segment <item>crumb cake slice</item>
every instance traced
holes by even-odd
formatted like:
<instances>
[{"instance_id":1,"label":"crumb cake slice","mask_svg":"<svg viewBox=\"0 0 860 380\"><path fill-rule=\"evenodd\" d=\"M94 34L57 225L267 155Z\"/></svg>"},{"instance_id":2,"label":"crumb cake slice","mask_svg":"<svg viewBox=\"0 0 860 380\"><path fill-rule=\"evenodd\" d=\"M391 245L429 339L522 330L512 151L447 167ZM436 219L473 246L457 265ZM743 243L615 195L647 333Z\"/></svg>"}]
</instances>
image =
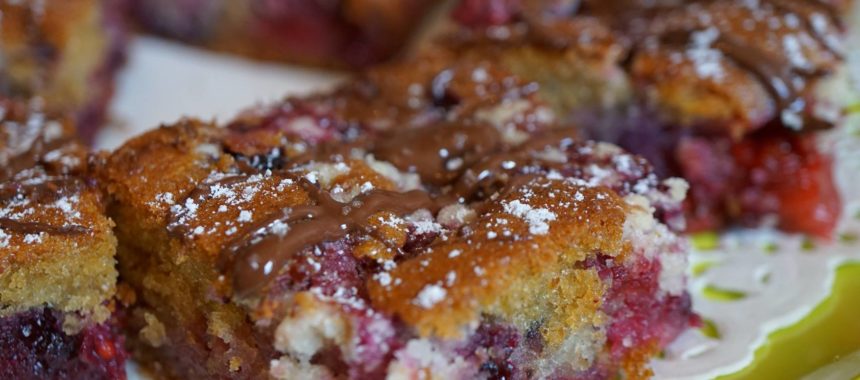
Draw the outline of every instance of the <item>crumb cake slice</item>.
<instances>
[{"instance_id":1,"label":"crumb cake slice","mask_svg":"<svg viewBox=\"0 0 860 380\"><path fill-rule=\"evenodd\" d=\"M462 0L453 15L464 27L445 40L447 50L494 57L519 76L540 82L542 96L593 138L611 141L647 157L660 173L683 176L692 185L687 204L690 230L711 229L738 222L749 225L770 223L786 230L829 238L842 208L832 178L829 155L817 147L816 131L831 127L842 115L825 93L827 80L842 66L844 51L842 40L852 2L836 0L687 1L607 0L585 0L577 2L482 0Z\"/></svg>"},{"instance_id":2,"label":"crumb cake slice","mask_svg":"<svg viewBox=\"0 0 860 380\"><path fill-rule=\"evenodd\" d=\"M116 240L112 232L112 222L105 216L101 194L87 179L87 151L72 138L71 124L64 120L52 120L28 105L2 100L0 104L0 234L0 369L0 379L125 379L123 342L112 316L117 274L115 263Z\"/></svg>"},{"instance_id":3,"label":"crumb cake slice","mask_svg":"<svg viewBox=\"0 0 860 380\"><path fill-rule=\"evenodd\" d=\"M387 59L396 54L408 41L410 36L435 2L431 0L376 0L294 1L213 0L193 1L149 0L133 0L135 17L145 29L158 34L218 50L241 54L256 58L338 67L361 67Z\"/></svg>"},{"instance_id":4,"label":"crumb cake slice","mask_svg":"<svg viewBox=\"0 0 860 380\"><path fill-rule=\"evenodd\" d=\"M126 41L125 0L56 0L24 1L0 0L0 12L2 18L0 32L0 95L28 100L34 97L41 97L48 111L55 113L67 113L75 116L75 123L84 141L90 142L104 119L107 106L113 94L115 74L124 61L124 49Z\"/></svg>"},{"instance_id":5,"label":"crumb cake slice","mask_svg":"<svg viewBox=\"0 0 860 380\"><path fill-rule=\"evenodd\" d=\"M130 141L101 163L99 176L111 197L109 213L117 222L121 276L137 293L128 315L128 338L139 361L167 376L176 378L451 379L553 378L564 379L646 378L649 360L684 329L697 323L685 289L686 245L676 234L683 226L682 204L687 184L678 178L660 179L645 160L610 144L579 141L572 128L558 128L553 112L534 95L534 83L522 81L486 61L446 66L428 60L412 66L393 66L377 70L335 92L248 111L224 129L190 119L154 130Z\"/></svg>"}]
</instances>

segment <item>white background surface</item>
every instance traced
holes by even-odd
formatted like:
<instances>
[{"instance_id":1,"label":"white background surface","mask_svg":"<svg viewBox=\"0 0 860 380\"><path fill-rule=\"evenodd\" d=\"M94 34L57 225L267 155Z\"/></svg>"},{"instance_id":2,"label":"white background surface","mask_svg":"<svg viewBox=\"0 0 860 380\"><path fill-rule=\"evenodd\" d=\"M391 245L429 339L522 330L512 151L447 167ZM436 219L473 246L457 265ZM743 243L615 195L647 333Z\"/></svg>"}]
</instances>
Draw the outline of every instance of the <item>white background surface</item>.
<instances>
[{"instance_id":1,"label":"white background surface","mask_svg":"<svg viewBox=\"0 0 860 380\"><path fill-rule=\"evenodd\" d=\"M305 94L326 89L346 77L343 73L300 67L257 62L227 55L213 53L149 37L136 37L130 45L128 64L118 78L116 93L111 112L112 123L99 134L96 143L97 148L110 149L117 147L127 138L163 123L170 123L184 116L192 116L207 120L227 121L239 111L257 103L274 101L293 94Z\"/></svg>"}]
</instances>

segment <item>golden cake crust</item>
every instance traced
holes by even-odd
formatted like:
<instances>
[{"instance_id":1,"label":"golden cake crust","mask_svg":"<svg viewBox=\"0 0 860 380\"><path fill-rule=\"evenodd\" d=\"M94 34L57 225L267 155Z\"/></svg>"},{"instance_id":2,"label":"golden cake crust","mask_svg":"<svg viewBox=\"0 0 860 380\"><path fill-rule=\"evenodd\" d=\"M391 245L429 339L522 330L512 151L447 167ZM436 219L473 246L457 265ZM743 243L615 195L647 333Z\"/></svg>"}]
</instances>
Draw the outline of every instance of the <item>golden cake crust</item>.
<instances>
[{"instance_id":1,"label":"golden cake crust","mask_svg":"<svg viewBox=\"0 0 860 380\"><path fill-rule=\"evenodd\" d=\"M445 337L458 336L480 317L481 312L491 310L507 317L531 320L539 315L549 316L549 328L572 327L570 320L552 320L553 316L565 318L578 314L585 318L596 313L596 309L587 311L589 302L597 306L603 290L596 277L587 279L589 275L568 277L558 274L577 271L574 265L598 251L612 257L624 252L622 232L628 205L609 189L582 187L568 182L537 179L512 193L493 201L489 211L481 215L468 235L432 247L426 255L403 262L390 272L393 285L381 285L377 280L368 283L371 300L376 307L399 316L425 334ZM550 291L545 296L545 303L535 307L535 296L523 297L516 289L526 292ZM439 299L427 301L428 294L441 289L445 294ZM566 308L577 302L587 307L577 312ZM574 289L581 293L570 299L566 292ZM541 232L543 226L552 233Z\"/></svg>"},{"instance_id":2,"label":"golden cake crust","mask_svg":"<svg viewBox=\"0 0 860 380\"><path fill-rule=\"evenodd\" d=\"M103 184L109 194L139 216L136 222L140 227L162 225L168 216L171 204L166 197L163 202L153 202L159 194L171 194L177 201L192 191L198 182L208 175L211 163L207 152L211 150L207 148L195 149L203 144L214 144L221 131L211 125L193 120L183 120L171 128L164 127L148 132L129 141L98 166L99 177L103 179ZM213 146L217 150L221 150L217 146Z\"/></svg>"}]
</instances>

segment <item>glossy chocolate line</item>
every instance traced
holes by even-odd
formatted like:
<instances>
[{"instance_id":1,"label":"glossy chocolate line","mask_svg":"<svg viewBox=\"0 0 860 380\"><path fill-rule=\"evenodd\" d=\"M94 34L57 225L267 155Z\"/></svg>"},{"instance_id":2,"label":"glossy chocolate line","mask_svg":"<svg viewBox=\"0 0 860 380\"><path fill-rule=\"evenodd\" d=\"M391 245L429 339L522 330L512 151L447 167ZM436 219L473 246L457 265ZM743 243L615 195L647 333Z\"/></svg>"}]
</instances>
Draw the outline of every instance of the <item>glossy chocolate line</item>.
<instances>
[{"instance_id":1,"label":"glossy chocolate line","mask_svg":"<svg viewBox=\"0 0 860 380\"><path fill-rule=\"evenodd\" d=\"M7 232L26 234L33 234L46 233L52 235L63 235L67 236L76 235L90 234L92 230L82 226L74 225L59 227L43 223L35 222L23 222L7 218L0 218L0 227Z\"/></svg>"},{"instance_id":2,"label":"glossy chocolate line","mask_svg":"<svg viewBox=\"0 0 860 380\"><path fill-rule=\"evenodd\" d=\"M39 137L33 141L26 151L19 155L12 157L8 157L8 162L0 170L0 182L4 182L8 181L14 176L22 171L33 168L38 164L42 163L43 156L48 152L59 148L65 144L69 143L69 140L58 138L49 143L45 143L41 131Z\"/></svg>"},{"instance_id":3,"label":"glossy chocolate line","mask_svg":"<svg viewBox=\"0 0 860 380\"><path fill-rule=\"evenodd\" d=\"M367 218L381 212L389 212L401 216L423 209L437 211L440 203L424 191L416 190L401 193L376 189L358 196L346 204L335 201L330 195L305 179L290 176L306 191L315 204L297 206L247 227L237 242L224 249L218 259L222 272L231 270L235 294L242 296L248 296L266 286L297 252L327 241L339 240L354 232L371 233ZM345 156L350 149L359 148L372 153L378 158L388 162L402 170L418 173L423 182L441 186L451 183L469 166L487 154L502 149L501 136L496 128L485 124L450 124L442 126L400 129L372 141L364 139L347 144L324 144L294 160L293 165L314 160L328 160L333 155ZM283 236L270 232L261 237L254 234L276 222L287 224L288 230ZM215 182L194 190L188 197L205 197ZM229 184L246 178L244 174L224 178L216 183ZM183 228L176 222L177 233Z\"/></svg>"},{"instance_id":4,"label":"glossy chocolate line","mask_svg":"<svg viewBox=\"0 0 860 380\"><path fill-rule=\"evenodd\" d=\"M372 140L362 139L346 143L334 143L322 144L313 150L294 158L294 163L307 163L314 160L325 161L340 157L348 157L351 150L358 149L371 153L378 159L390 163L402 171L419 174L422 182L437 186L444 186L457 179L466 168L484 156L502 149L504 145L499 132L495 127L484 123L470 122L466 124L461 122L426 127L401 129L383 134Z\"/></svg>"},{"instance_id":5,"label":"glossy chocolate line","mask_svg":"<svg viewBox=\"0 0 860 380\"><path fill-rule=\"evenodd\" d=\"M805 112L807 105L802 96L802 88L797 88L794 80L801 77L784 62L772 59L768 59L766 55L755 49L747 47L731 38L720 36L714 46L735 62L757 77L771 95L779 110L791 111L804 119L804 124L807 128L820 127L818 124L827 122L815 120Z\"/></svg>"},{"instance_id":6,"label":"glossy chocolate line","mask_svg":"<svg viewBox=\"0 0 860 380\"><path fill-rule=\"evenodd\" d=\"M436 210L436 202L425 192L417 190L402 193L383 190L374 190L358 196L348 203L337 202L327 193L302 178L302 186L316 204L297 206L289 210L286 216L278 219L289 227L283 236L274 233L270 233L258 239L247 240L241 244L224 250L219 261L222 266L232 267L233 286L236 294L241 297L248 296L261 289L273 279L295 253L324 242L338 240L358 231L367 231L371 228L367 221L371 216L381 212L388 212L401 216L422 209ZM274 220L266 220L266 225L258 226L254 230L268 226Z\"/></svg>"},{"instance_id":7,"label":"glossy chocolate line","mask_svg":"<svg viewBox=\"0 0 860 380\"><path fill-rule=\"evenodd\" d=\"M463 172L461 176L453 184L451 191L453 195L466 200L479 200L487 197L497 192L503 194L516 188L535 177L535 173L524 172L529 170L540 172L560 168L563 163L559 162L552 162L539 157L535 157L534 153L548 147L561 148L571 145L575 141L578 131L574 128L561 128L535 137L522 145L509 150L486 156Z\"/></svg>"},{"instance_id":8,"label":"glossy chocolate line","mask_svg":"<svg viewBox=\"0 0 860 380\"><path fill-rule=\"evenodd\" d=\"M500 191L521 185L535 177L534 173L519 173L526 168L538 165L544 170L556 164L545 162L530 155L534 151L549 145L557 146L572 143L575 130L565 129L536 138L512 150L503 149L498 131L494 127L483 125L451 125L439 129L432 127L400 131L371 149L400 168L420 163L412 168L428 181L440 185L454 184L453 197L446 195L435 197L423 191L396 192L376 189L358 196L348 203L336 202L328 193L306 179L291 176L307 193L313 203L292 207L245 228L245 232L232 244L224 249L219 258L219 266L222 272L231 271L234 293L242 297L252 295L266 287L297 252L324 242L342 239L353 233L372 233L368 218L380 212L387 212L401 216L423 209L435 212L444 204L455 203L460 196L472 200L481 188L489 192L491 186ZM268 230L260 236L259 232L278 222L287 225L286 232L281 235ZM447 160L465 157L463 167L452 170L446 164ZM476 168L486 175L477 180L463 179ZM209 192L202 188L194 191L196 197ZM438 152L444 149L453 155L445 157ZM238 177L226 177L223 181L233 182ZM507 168L508 160L516 164Z\"/></svg>"},{"instance_id":9,"label":"glossy chocolate line","mask_svg":"<svg viewBox=\"0 0 860 380\"><path fill-rule=\"evenodd\" d=\"M806 104L802 94L805 85L797 84L797 80L827 74L820 72L807 72L794 68L780 57L772 57L756 48L754 41L748 42L741 41L727 33L720 33L713 46L754 76L769 91L779 111L788 110L804 118L804 126L811 129L831 126L825 121L816 119L805 112ZM648 24L659 18L661 14L678 8L677 6L665 7L654 7L642 6L640 1L620 0L604 0L596 2L588 2L589 10L625 35L639 41L640 46L648 33L641 34L631 29L631 25ZM841 28L836 7L821 0L763 0L763 2L786 14L791 13L798 17L809 34L825 49L840 59L843 55L826 42L826 37L813 27L811 19L814 12L811 7L817 9L839 28ZM656 36L664 43L675 44L689 44L692 33L707 26L694 23L685 28L666 31ZM719 0L702 0L682 3L681 7L687 7L693 4L711 3Z\"/></svg>"},{"instance_id":10,"label":"glossy chocolate line","mask_svg":"<svg viewBox=\"0 0 860 380\"><path fill-rule=\"evenodd\" d=\"M790 107L798 95L798 90L793 83L793 79L798 77L788 64L765 54L756 49L733 38L721 34L712 45L726 56L751 73L766 87L780 108Z\"/></svg>"},{"instance_id":11,"label":"glossy chocolate line","mask_svg":"<svg viewBox=\"0 0 860 380\"><path fill-rule=\"evenodd\" d=\"M728 58L753 75L765 88L771 96L777 109L790 111L803 118L804 124L807 128L814 129L830 126L827 122L813 118L804 112L807 105L802 96L803 89L798 87L795 81L805 76L798 72L785 62L770 56L730 36L721 33L712 46L724 54ZM661 37L662 42L672 45L685 44L689 42L690 32L684 30L666 32Z\"/></svg>"},{"instance_id":12,"label":"glossy chocolate line","mask_svg":"<svg viewBox=\"0 0 860 380\"><path fill-rule=\"evenodd\" d=\"M839 29L843 28L841 20L836 13L836 8L819 0L812 0L807 3L800 4L794 0L766 0L774 7L799 16L808 32L820 45L839 58L843 60L844 56L842 52L835 49L828 43L826 34L824 35L812 25L812 18L815 13L803 7L804 4L812 6L820 9L825 17Z\"/></svg>"},{"instance_id":13,"label":"glossy chocolate line","mask_svg":"<svg viewBox=\"0 0 860 380\"><path fill-rule=\"evenodd\" d=\"M373 150L378 157L405 171L412 171L420 175L422 182L442 187L452 185L448 199L453 202L460 198L467 200L490 195L506 184L510 176L519 175L518 171L527 166L540 164L542 169L549 169L558 165L533 157L531 153L547 146L572 143L578 134L576 128L561 128L533 137L527 142L519 146L509 147L502 142L500 132L494 127L484 124L465 125L459 124L449 124L438 127L427 127L403 131L382 140ZM511 167L505 168L505 164Z\"/></svg>"},{"instance_id":14,"label":"glossy chocolate line","mask_svg":"<svg viewBox=\"0 0 860 380\"><path fill-rule=\"evenodd\" d=\"M0 126L7 137L0 146L0 182L5 182L10 180L17 174L25 170L31 169L42 163L45 167L46 171L50 171L52 165L43 161L45 154L71 144L75 141L71 136L67 135L65 129L61 130L59 136L53 136L47 141L49 133L46 129L50 124L63 129L63 125L55 125L56 121L48 121L47 116L37 111L32 110L22 104L0 100L0 107L6 111L0 119ZM15 142L15 146L5 145Z\"/></svg>"},{"instance_id":15,"label":"glossy chocolate line","mask_svg":"<svg viewBox=\"0 0 860 380\"><path fill-rule=\"evenodd\" d=\"M450 124L441 126L408 129L389 137L383 137L372 151L378 158L388 162L402 170L416 172L424 182L439 186L445 185L456 179L466 168L486 154L500 149L502 145L501 136L495 127L485 124L478 124L467 126L459 124Z\"/></svg>"},{"instance_id":16,"label":"glossy chocolate line","mask_svg":"<svg viewBox=\"0 0 860 380\"><path fill-rule=\"evenodd\" d=\"M66 194L78 192L83 186L83 182L76 177L52 177L41 179L41 182L29 184L22 184L18 182L7 182L0 184L0 201L4 202L19 197L27 197L31 202L38 203L45 203L55 201Z\"/></svg>"}]
</instances>

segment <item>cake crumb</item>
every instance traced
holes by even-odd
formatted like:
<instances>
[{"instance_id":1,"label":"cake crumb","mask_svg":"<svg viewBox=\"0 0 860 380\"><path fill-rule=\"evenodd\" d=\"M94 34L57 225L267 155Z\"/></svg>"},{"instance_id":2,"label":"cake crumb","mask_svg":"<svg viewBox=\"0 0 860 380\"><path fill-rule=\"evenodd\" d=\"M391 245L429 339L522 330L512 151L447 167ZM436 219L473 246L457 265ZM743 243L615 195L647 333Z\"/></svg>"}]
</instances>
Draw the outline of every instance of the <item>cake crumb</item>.
<instances>
[{"instance_id":1,"label":"cake crumb","mask_svg":"<svg viewBox=\"0 0 860 380\"><path fill-rule=\"evenodd\" d=\"M165 326L160 322L156 316L148 312L144 312L144 318L146 325L139 332L141 339L153 347L157 348L163 345L166 341L166 333Z\"/></svg>"}]
</instances>

